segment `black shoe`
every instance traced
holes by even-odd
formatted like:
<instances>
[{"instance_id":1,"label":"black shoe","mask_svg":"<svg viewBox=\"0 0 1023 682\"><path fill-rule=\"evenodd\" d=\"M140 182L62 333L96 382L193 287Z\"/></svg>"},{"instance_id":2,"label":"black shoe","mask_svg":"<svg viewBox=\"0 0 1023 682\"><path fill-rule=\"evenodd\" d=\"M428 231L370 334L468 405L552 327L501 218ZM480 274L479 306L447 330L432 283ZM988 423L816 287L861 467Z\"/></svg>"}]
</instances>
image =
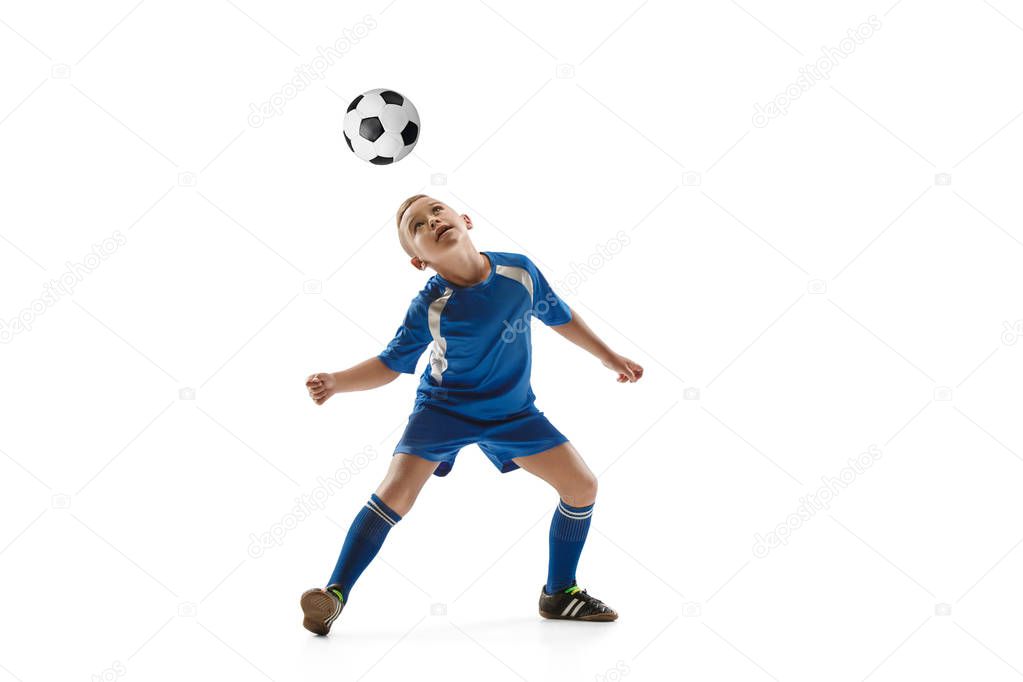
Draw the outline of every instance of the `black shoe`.
<instances>
[{"instance_id":1,"label":"black shoe","mask_svg":"<svg viewBox=\"0 0 1023 682\"><path fill-rule=\"evenodd\" d=\"M346 603L339 597L339 593L333 585L326 589L316 588L307 591L301 596L300 604L304 613L303 626L308 630L319 635L327 635L333 622L340 614Z\"/></svg>"},{"instance_id":2,"label":"black shoe","mask_svg":"<svg viewBox=\"0 0 1023 682\"><path fill-rule=\"evenodd\" d=\"M541 588L541 595L539 601L539 612L542 617L550 619L563 619L585 621L615 621L619 614L598 599L589 595L586 591L574 584L568 588L553 594L547 594L545 586Z\"/></svg>"}]
</instances>

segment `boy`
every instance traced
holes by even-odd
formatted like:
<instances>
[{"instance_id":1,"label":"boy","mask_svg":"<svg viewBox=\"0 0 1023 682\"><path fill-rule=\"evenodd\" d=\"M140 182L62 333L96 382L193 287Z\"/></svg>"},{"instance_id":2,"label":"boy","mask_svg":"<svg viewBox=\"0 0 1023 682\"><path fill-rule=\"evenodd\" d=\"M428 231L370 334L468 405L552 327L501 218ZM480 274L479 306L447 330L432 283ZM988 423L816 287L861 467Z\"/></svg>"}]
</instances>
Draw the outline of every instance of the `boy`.
<instances>
[{"instance_id":1,"label":"boy","mask_svg":"<svg viewBox=\"0 0 1023 682\"><path fill-rule=\"evenodd\" d=\"M611 350L553 291L532 261L521 254L477 251L467 233L473 226L471 218L424 194L407 198L396 213L399 241L416 269L437 271L413 300L395 336L382 353L342 372L310 375L305 384L313 401L319 406L336 393L370 389L387 384L403 373L413 373L423 350L432 342L429 364L421 376L414 407L382 483L353 521L326 589L310 589L301 596L305 629L325 636L347 602L354 583L379 550L389 530L407 514L430 475L447 476L461 447L475 442L502 474L521 467L549 483L560 496L550 527L548 576L538 602L541 617L585 621L614 621L618 613L576 585L575 573L587 533L597 491L597 480L567 438L557 430L535 406L529 379L531 363L530 318L534 316L601 360L603 365L616 373L618 383L635 382L643 376L643 367Z\"/></svg>"}]
</instances>

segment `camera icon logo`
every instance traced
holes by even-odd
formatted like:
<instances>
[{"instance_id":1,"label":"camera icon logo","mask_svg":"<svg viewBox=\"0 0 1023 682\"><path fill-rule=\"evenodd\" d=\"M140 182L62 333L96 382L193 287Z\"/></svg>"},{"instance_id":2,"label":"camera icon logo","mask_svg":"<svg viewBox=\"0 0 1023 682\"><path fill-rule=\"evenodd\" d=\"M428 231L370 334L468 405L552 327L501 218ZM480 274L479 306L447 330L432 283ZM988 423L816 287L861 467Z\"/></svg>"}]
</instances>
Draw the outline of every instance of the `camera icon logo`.
<instances>
[{"instance_id":1,"label":"camera icon logo","mask_svg":"<svg viewBox=\"0 0 1023 682\"><path fill-rule=\"evenodd\" d=\"M197 614L197 608L195 603L191 602L181 602L178 607L178 617L195 617Z\"/></svg>"},{"instance_id":2,"label":"camera icon logo","mask_svg":"<svg viewBox=\"0 0 1023 682\"><path fill-rule=\"evenodd\" d=\"M194 187L197 183L197 177L195 173L189 171L178 173L178 185L182 187Z\"/></svg>"},{"instance_id":3,"label":"camera icon logo","mask_svg":"<svg viewBox=\"0 0 1023 682\"><path fill-rule=\"evenodd\" d=\"M447 616L447 608L445 603L433 603L430 607L430 616Z\"/></svg>"},{"instance_id":4,"label":"camera icon logo","mask_svg":"<svg viewBox=\"0 0 1023 682\"><path fill-rule=\"evenodd\" d=\"M195 400L196 396L196 390L191 387L182 387L178 392L180 400Z\"/></svg>"},{"instance_id":5,"label":"camera icon logo","mask_svg":"<svg viewBox=\"0 0 1023 682\"><path fill-rule=\"evenodd\" d=\"M952 183L952 176L948 173L939 173L934 176L934 184L937 186L950 186Z\"/></svg>"},{"instance_id":6,"label":"camera icon logo","mask_svg":"<svg viewBox=\"0 0 1023 682\"><path fill-rule=\"evenodd\" d=\"M685 602L682 607L682 615L685 617L699 617L701 614L701 605L697 602Z\"/></svg>"},{"instance_id":7,"label":"camera icon logo","mask_svg":"<svg viewBox=\"0 0 1023 682\"><path fill-rule=\"evenodd\" d=\"M939 386L934 389L933 398L936 401L952 401L952 389L944 386Z\"/></svg>"},{"instance_id":8,"label":"camera icon logo","mask_svg":"<svg viewBox=\"0 0 1023 682\"><path fill-rule=\"evenodd\" d=\"M569 79L574 78L575 74L574 65L570 64L559 64L556 68L556 77L560 79Z\"/></svg>"},{"instance_id":9,"label":"camera icon logo","mask_svg":"<svg viewBox=\"0 0 1023 682\"><path fill-rule=\"evenodd\" d=\"M432 185L436 186L447 185L447 178L446 174L442 173L433 173L430 177L430 181Z\"/></svg>"},{"instance_id":10,"label":"camera icon logo","mask_svg":"<svg viewBox=\"0 0 1023 682\"><path fill-rule=\"evenodd\" d=\"M70 78L71 68L68 64L54 64L51 69L51 77L57 79L66 79Z\"/></svg>"},{"instance_id":11,"label":"camera icon logo","mask_svg":"<svg viewBox=\"0 0 1023 682\"><path fill-rule=\"evenodd\" d=\"M323 287L321 280L312 279L310 280L306 280L303 284L303 292L306 294L321 294Z\"/></svg>"},{"instance_id":12,"label":"camera icon logo","mask_svg":"<svg viewBox=\"0 0 1023 682\"><path fill-rule=\"evenodd\" d=\"M825 294L827 291L827 282L819 279L809 280L807 287L807 292L810 294Z\"/></svg>"},{"instance_id":13,"label":"camera icon logo","mask_svg":"<svg viewBox=\"0 0 1023 682\"><path fill-rule=\"evenodd\" d=\"M51 506L55 509L68 509L71 504L71 498L68 494L54 494L51 499Z\"/></svg>"},{"instance_id":14,"label":"camera icon logo","mask_svg":"<svg viewBox=\"0 0 1023 682\"><path fill-rule=\"evenodd\" d=\"M702 174L696 171L687 171L682 174L682 185L689 187L697 187L701 185L702 181Z\"/></svg>"},{"instance_id":15,"label":"camera icon logo","mask_svg":"<svg viewBox=\"0 0 1023 682\"><path fill-rule=\"evenodd\" d=\"M686 387L683 391L683 400L700 400L700 389L696 387Z\"/></svg>"},{"instance_id":16,"label":"camera icon logo","mask_svg":"<svg viewBox=\"0 0 1023 682\"><path fill-rule=\"evenodd\" d=\"M939 603L935 605L935 616L951 616L951 605L947 603Z\"/></svg>"}]
</instances>

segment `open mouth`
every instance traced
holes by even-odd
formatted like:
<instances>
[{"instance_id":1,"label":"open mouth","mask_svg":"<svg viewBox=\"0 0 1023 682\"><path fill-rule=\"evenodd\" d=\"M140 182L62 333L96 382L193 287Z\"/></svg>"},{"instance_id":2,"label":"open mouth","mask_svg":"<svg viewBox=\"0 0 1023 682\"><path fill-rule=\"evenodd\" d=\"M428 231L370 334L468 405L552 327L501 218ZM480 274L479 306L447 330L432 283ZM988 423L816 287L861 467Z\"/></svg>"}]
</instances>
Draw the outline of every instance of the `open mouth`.
<instances>
[{"instance_id":1,"label":"open mouth","mask_svg":"<svg viewBox=\"0 0 1023 682\"><path fill-rule=\"evenodd\" d=\"M442 226L437 232L436 240L441 240L439 239L450 230L453 229L451 226Z\"/></svg>"}]
</instances>

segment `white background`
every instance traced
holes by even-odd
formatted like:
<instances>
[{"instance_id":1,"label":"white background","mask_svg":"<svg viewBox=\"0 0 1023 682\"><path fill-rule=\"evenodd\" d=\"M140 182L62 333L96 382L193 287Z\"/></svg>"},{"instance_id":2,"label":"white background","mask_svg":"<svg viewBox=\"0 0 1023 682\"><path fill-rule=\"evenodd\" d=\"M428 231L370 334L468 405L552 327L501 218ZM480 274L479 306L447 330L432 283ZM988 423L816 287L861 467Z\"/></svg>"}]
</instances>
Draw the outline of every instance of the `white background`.
<instances>
[{"instance_id":1,"label":"white background","mask_svg":"<svg viewBox=\"0 0 1023 682\"><path fill-rule=\"evenodd\" d=\"M0 4L0 317L9 325L0 351L0 680L171 679L648 679L796 680L1015 679L1023 675L1021 609L1023 441L1019 374L1023 366L1021 147L1023 10L1009 1L812 3L489 3L192 1ZM614 349L646 366L643 381L622 386L596 360L535 322L533 385L539 405L600 475L600 490L579 582L622 614L614 625L544 622L535 613L555 494L523 471L500 476L474 446L464 449L450 477L432 480L361 580L329 639L302 630L298 595L328 578L349 522L382 477L413 400L416 377L314 407L302 384L309 372L340 370L382 351L427 275L410 267L394 236L393 211L405 196L427 190L471 215L477 248L529 254L572 306ZM340 136L344 107L360 91L392 87L414 100L423 122L416 153L390 168L357 161ZM762 128L751 117L873 14L880 26ZM269 100L324 48L357 28L363 37L260 127L250 125L250 106ZM125 242L51 305L38 304L28 331L9 327L68 268L118 232ZM791 514L872 445L880 456L807 520ZM362 450L372 454L316 512L298 521L292 508ZM756 558L755 540L790 522L788 542ZM610 259L594 255L622 230L630 243ZM254 551L252 538L273 531L280 543Z\"/></svg>"}]
</instances>

